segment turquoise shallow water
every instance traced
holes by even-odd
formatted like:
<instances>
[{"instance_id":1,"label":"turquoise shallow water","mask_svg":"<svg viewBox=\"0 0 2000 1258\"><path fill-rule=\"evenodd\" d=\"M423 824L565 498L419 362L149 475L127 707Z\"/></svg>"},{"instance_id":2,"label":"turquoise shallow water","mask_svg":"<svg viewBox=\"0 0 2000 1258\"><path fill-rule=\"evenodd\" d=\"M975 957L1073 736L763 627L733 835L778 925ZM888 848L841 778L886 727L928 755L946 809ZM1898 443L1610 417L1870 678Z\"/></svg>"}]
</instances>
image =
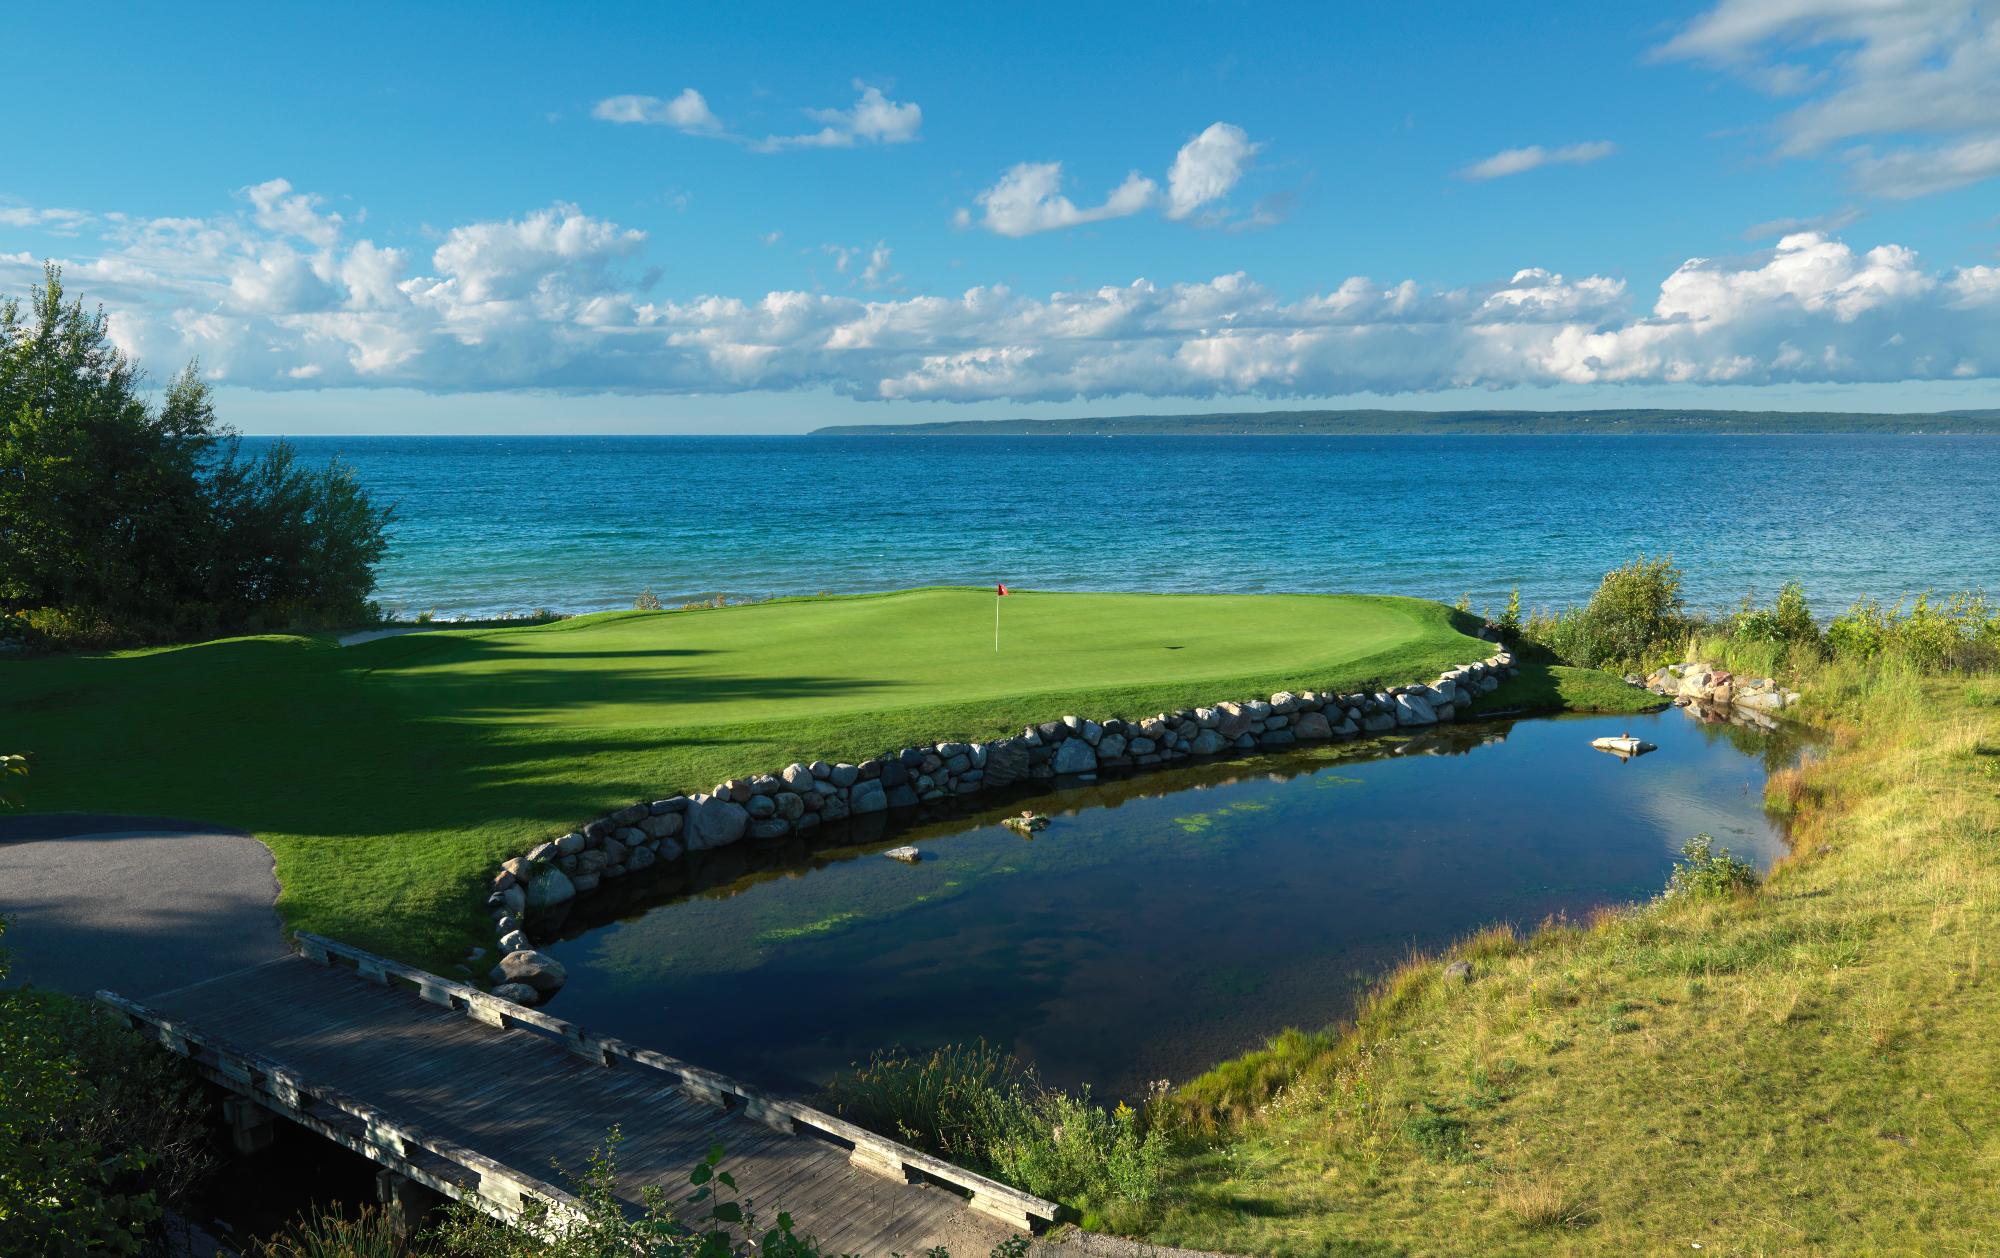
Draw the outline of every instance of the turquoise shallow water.
<instances>
[{"instance_id":1,"label":"turquoise shallow water","mask_svg":"<svg viewBox=\"0 0 2000 1258\"><path fill-rule=\"evenodd\" d=\"M2000 439L1975 437L1702 437L1088 438L710 438L628 437L310 438L297 443L313 458L341 452L371 488L399 505L393 552L380 572L379 598L390 612L450 615L623 607L648 586L670 604L710 595L757 596L1003 580L1029 588L1394 592L1499 605L1517 583L1530 604L1584 599L1604 571L1640 552L1673 552L1687 571L1690 602L1715 608L1801 578L1823 614L1859 596L2000 585Z\"/></svg>"}]
</instances>

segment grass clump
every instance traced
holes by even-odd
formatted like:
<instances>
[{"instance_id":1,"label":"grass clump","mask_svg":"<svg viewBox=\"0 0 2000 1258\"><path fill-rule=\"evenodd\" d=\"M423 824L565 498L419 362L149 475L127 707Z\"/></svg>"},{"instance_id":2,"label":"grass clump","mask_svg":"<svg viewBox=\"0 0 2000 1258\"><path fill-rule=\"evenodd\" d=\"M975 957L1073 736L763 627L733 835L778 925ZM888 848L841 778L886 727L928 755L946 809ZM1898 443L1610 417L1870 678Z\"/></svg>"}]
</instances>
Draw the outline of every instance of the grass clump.
<instances>
[{"instance_id":1,"label":"grass clump","mask_svg":"<svg viewBox=\"0 0 2000 1258\"><path fill-rule=\"evenodd\" d=\"M829 1084L826 1099L834 1111L854 1122L1074 1209L1087 1226L1129 1226L1156 1194L1167 1159L1167 1140L1147 1112L1122 1103L1109 1110L1092 1102L1087 1089L1078 1095L1045 1085L1032 1070L996 1048L981 1043L947 1046L919 1056L896 1050L879 1053Z\"/></svg>"}]
</instances>

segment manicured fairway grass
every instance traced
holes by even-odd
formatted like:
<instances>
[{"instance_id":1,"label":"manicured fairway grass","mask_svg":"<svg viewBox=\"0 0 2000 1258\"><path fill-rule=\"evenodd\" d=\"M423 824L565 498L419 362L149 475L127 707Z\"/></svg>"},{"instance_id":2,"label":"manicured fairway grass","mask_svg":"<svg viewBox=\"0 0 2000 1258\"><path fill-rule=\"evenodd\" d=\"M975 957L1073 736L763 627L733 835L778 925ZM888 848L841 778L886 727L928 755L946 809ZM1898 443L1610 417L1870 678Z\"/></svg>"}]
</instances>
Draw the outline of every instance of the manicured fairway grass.
<instances>
[{"instance_id":1,"label":"manicured fairway grass","mask_svg":"<svg viewBox=\"0 0 2000 1258\"><path fill-rule=\"evenodd\" d=\"M1002 651L994 652L991 590L927 589L885 595L791 600L721 609L596 615L543 626L420 633L340 648L328 637L262 636L163 649L0 662L0 710L7 712L6 749L35 757L27 802L33 810L168 814L242 827L275 850L286 921L420 963L447 967L483 937L480 888L495 862L607 808L817 756L856 759L924 739L990 737L1066 713L1135 715L1289 687L1354 688L1419 680L1493 650L1453 627L1468 620L1425 600L1354 596L1201 596L1016 593L1002 601Z\"/></svg>"}]
</instances>

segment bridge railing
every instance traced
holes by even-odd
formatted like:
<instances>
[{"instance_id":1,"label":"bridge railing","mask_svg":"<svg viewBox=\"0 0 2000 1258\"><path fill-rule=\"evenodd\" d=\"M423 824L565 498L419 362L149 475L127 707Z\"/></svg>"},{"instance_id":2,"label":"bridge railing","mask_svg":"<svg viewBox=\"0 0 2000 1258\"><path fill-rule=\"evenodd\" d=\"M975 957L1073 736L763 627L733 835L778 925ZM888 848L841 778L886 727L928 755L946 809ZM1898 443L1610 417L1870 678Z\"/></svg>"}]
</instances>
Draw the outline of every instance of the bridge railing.
<instances>
[{"instance_id":1,"label":"bridge railing","mask_svg":"<svg viewBox=\"0 0 2000 1258\"><path fill-rule=\"evenodd\" d=\"M399 1172L453 1198L469 1198L510 1223L534 1225L525 1211L540 1216L545 1231L562 1221L582 1217L581 1203L567 1191L398 1119L291 1068L113 992L98 991L95 999L140 1033L191 1061L204 1077L373 1160L391 1163Z\"/></svg>"},{"instance_id":2,"label":"bridge railing","mask_svg":"<svg viewBox=\"0 0 2000 1258\"><path fill-rule=\"evenodd\" d=\"M322 965L344 964L372 982L413 987L421 998L500 1029L515 1028L536 1033L603 1067L625 1062L672 1075L686 1094L722 1108L740 1108L746 1116L787 1133L810 1135L846 1148L855 1167L906 1182L928 1181L967 1196L970 1208L1028 1231L1057 1221L1059 1205L957 1166L802 1103L769 1094L749 1084L663 1054L591 1032L561 1018L508 1001L481 990L318 935L299 931L294 937L303 956Z\"/></svg>"}]
</instances>

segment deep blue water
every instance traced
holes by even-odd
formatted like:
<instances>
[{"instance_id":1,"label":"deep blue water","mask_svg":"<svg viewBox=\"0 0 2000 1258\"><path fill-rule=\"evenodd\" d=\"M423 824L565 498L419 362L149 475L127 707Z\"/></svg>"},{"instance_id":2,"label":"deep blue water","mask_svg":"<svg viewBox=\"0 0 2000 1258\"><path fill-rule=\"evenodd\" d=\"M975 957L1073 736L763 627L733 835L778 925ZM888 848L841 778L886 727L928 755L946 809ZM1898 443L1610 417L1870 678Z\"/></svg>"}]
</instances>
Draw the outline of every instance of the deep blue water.
<instances>
[{"instance_id":1,"label":"deep blue water","mask_svg":"<svg viewBox=\"0 0 2000 1258\"><path fill-rule=\"evenodd\" d=\"M1888 598L1923 589L2000 588L2000 439L1975 437L1701 437L904 438L881 439L621 437L311 438L297 442L310 457L342 453L370 487L399 505L393 550L380 573L379 599L391 613L448 615L622 607L649 586L670 604L708 595L754 596L999 581L1031 588L1397 592L1498 606L1516 584L1530 605L1585 599L1604 571L1640 552L1673 553L1687 572L1690 603L1712 609L1800 578L1822 614L1865 594Z\"/></svg>"},{"instance_id":2,"label":"deep blue water","mask_svg":"<svg viewBox=\"0 0 2000 1258\"><path fill-rule=\"evenodd\" d=\"M570 974L551 1013L779 1088L805 1093L876 1049L897 1044L915 1051L983 1038L1037 1064L1051 1081L1135 1099L1154 1078L1184 1079L1290 1025L1320 1027L1349 1012L1356 991L1415 948L1432 949L1496 921L1532 927L1547 917L1658 894L1682 844L1699 831L1763 868L1784 850L1783 835L1761 809L1767 764L1791 761L1791 744L1670 711L1654 715L1492 722L1065 786L951 819L822 835L810 850L795 837L699 855L614 922L570 922L549 948ZM1657 743L1658 751L1625 763L1590 747L1591 738L1628 731ZM1052 826L1025 839L998 823L1027 803L1053 816ZM927 857L914 867L880 855L893 843L916 843Z\"/></svg>"}]
</instances>

